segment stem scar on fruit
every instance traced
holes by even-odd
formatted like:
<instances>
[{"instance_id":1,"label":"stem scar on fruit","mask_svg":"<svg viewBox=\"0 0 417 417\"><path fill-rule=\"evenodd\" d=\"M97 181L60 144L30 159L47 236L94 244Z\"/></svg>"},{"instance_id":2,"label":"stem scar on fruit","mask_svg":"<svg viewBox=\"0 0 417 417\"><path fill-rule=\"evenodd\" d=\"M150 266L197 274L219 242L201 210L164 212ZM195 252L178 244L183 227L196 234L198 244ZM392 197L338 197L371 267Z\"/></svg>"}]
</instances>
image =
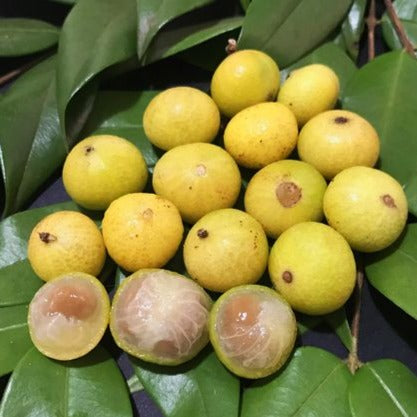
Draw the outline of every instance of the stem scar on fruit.
<instances>
[{"instance_id":1,"label":"stem scar on fruit","mask_svg":"<svg viewBox=\"0 0 417 417\"><path fill-rule=\"evenodd\" d=\"M48 232L40 232L39 235L40 240L45 243L48 243L53 242L57 240L57 237L53 235Z\"/></svg>"},{"instance_id":2,"label":"stem scar on fruit","mask_svg":"<svg viewBox=\"0 0 417 417\"><path fill-rule=\"evenodd\" d=\"M197 236L202 239L207 238L209 234L207 230L205 229L199 229L197 232Z\"/></svg>"},{"instance_id":3,"label":"stem scar on fruit","mask_svg":"<svg viewBox=\"0 0 417 417\"><path fill-rule=\"evenodd\" d=\"M349 120L348 118L341 116L334 118L334 122L337 124L344 124L348 122Z\"/></svg>"},{"instance_id":4,"label":"stem scar on fruit","mask_svg":"<svg viewBox=\"0 0 417 417\"><path fill-rule=\"evenodd\" d=\"M87 155L94 150L94 147L90 145L87 145L85 148L85 155Z\"/></svg>"},{"instance_id":5,"label":"stem scar on fruit","mask_svg":"<svg viewBox=\"0 0 417 417\"><path fill-rule=\"evenodd\" d=\"M287 283L291 283L293 280L293 276L291 272L289 271L284 271L282 275L282 279Z\"/></svg>"},{"instance_id":6,"label":"stem scar on fruit","mask_svg":"<svg viewBox=\"0 0 417 417\"><path fill-rule=\"evenodd\" d=\"M389 194L384 194L386 195L381 196L381 199L385 205L391 208L397 208L395 201Z\"/></svg>"}]
</instances>

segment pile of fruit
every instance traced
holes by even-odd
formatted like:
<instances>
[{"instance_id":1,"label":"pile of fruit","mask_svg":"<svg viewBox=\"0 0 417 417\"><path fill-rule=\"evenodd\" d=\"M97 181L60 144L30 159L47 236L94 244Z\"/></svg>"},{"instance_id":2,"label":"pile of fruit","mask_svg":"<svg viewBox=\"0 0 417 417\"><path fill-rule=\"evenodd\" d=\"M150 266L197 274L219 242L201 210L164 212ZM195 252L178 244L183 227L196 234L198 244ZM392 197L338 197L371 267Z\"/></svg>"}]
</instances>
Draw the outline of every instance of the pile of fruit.
<instances>
[{"instance_id":1,"label":"pile of fruit","mask_svg":"<svg viewBox=\"0 0 417 417\"><path fill-rule=\"evenodd\" d=\"M140 151L126 139L107 135L89 137L77 144L68 155L63 170L63 180L67 192L76 203L87 210L106 210L100 229L87 215L69 211L56 212L42 219L33 230L28 243L28 258L36 274L47 282L37 293L30 304L28 320L31 337L36 347L45 355L60 360L70 360L86 354L96 346L106 330L110 315L110 330L119 347L134 356L153 363L175 365L191 359L210 341L223 364L235 374L248 378L260 378L274 373L285 363L293 348L296 336L296 322L293 310L311 315L327 314L340 308L349 298L355 286L356 268L353 251L372 252L386 248L400 236L407 219L407 201L401 185L389 175L374 168L379 156L379 138L374 128L363 118L353 112L334 110L339 94L339 79L331 69L323 65L311 65L292 71L280 89L280 73L277 64L262 51L242 50L229 55L217 68L211 81L211 97L192 87L175 87L158 94L148 105L143 118L145 132L150 142L165 152L153 168L151 193L146 163ZM106 251L122 269L132 274L121 283L110 305L108 294L97 278L106 260ZM182 256L188 277L162 268L176 255ZM268 282L268 274L274 289L255 283Z\"/></svg>"}]
</instances>

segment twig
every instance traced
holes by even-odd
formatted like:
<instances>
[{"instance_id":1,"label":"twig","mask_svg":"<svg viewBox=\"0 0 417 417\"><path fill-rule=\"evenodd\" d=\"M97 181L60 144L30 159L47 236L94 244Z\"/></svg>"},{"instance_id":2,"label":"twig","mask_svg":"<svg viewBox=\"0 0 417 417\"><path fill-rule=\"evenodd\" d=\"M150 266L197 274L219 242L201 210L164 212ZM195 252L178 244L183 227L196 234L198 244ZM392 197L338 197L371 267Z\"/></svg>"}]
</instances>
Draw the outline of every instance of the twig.
<instances>
[{"instance_id":1,"label":"twig","mask_svg":"<svg viewBox=\"0 0 417 417\"><path fill-rule=\"evenodd\" d=\"M375 55L375 28L377 24L376 14L375 1L376 0L371 0L370 3L369 9L369 13L367 18L366 21L368 29L368 61L370 61L374 59Z\"/></svg>"},{"instance_id":2,"label":"twig","mask_svg":"<svg viewBox=\"0 0 417 417\"><path fill-rule=\"evenodd\" d=\"M390 19L400 40L401 43L407 52L413 57L415 57L414 48L412 44L408 38L405 32L403 25L396 12L394 8L391 0L384 0L387 11Z\"/></svg>"},{"instance_id":3,"label":"twig","mask_svg":"<svg viewBox=\"0 0 417 417\"><path fill-rule=\"evenodd\" d=\"M363 286L364 278L363 265L359 262L358 262L356 282L354 307L354 311L351 328L352 334L352 349L349 355L348 360L348 366L351 372L353 373L362 365L358 357L359 331L360 325L361 303L362 290Z\"/></svg>"}]
</instances>

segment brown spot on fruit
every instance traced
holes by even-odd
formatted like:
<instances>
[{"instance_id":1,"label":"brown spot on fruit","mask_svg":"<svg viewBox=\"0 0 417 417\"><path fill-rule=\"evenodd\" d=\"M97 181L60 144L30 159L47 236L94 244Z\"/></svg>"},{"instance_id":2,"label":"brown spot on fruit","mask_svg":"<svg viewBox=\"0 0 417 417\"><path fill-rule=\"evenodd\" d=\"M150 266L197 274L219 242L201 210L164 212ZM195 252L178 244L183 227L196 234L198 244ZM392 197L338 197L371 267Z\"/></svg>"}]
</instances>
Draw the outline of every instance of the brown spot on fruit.
<instances>
[{"instance_id":1,"label":"brown spot on fruit","mask_svg":"<svg viewBox=\"0 0 417 417\"><path fill-rule=\"evenodd\" d=\"M381 196L381 198L384 204L390 208L395 208L397 207L395 203L395 200L388 194L384 194L386 195Z\"/></svg>"},{"instance_id":2,"label":"brown spot on fruit","mask_svg":"<svg viewBox=\"0 0 417 417\"><path fill-rule=\"evenodd\" d=\"M196 166L195 171L197 175L198 176L202 176L206 175L207 169L205 165L201 164L200 164Z\"/></svg>"},{"instance_id":3,"label":"brown spot on fruit","mask_svg":"<svg viewBox=\"0 0 417 417\"><path fill-rule=\"evenodd\" d=\"M197 232L197 236L202 239L207 238L209 234L207 230L205 229L199 229Z\"/></svg>"},{"instance_id":4,"label":"brown spot on fruit","mask_svg":"<svg viewBox=\"0 0 417 417\"><path fill-rule=\"evenodd\" d=\"M344 124L348 122L349 120L349 119L343 116L339 116L335 118L334 121L337 124Z\"/></svg>"},{"instance_id":5,"label":"brown spot on fruit","mask_svg":"<svg viewBox=\"0 0 417 417\"><path fill-rule=\"evenodd\" d=\"M152 209L148 208L149 209L144 210L142 214L144 218L144 219L148 220L152 219L153 215L153 213Z\"/></svg>"},{"instance_id":6,"label":"brown spot on fruit","mask_svg":"<svg viewBox=\"0 0 417 417\"><path fill-rule=\"evenodd\" d=\"M293 280L293 276L291 272L289 271L284 271L282 275L282 279L287 283L291 283Z\"/></svg>"},{"instance_id":7,"label":"brown spot on fruit","mask_svg":"<svg viewBox=\"0 0 417 417\"><path fill-rule=\"evenodd\" d=\"M276 196L281 205L286 208L290 208L296 205L300 199L302 195L302 190L294 183L289 181L287 182L282 182L277 186L276 191Z\"/></svg>"},{"instance_id":8,"label":"brown spot on fruit","mask_svg":"<svg viewBox=\"0 0 417 417\"><path fill-rule=\"evenodd\" d=\"M85 146L84 151L85 149L85 155L87 155L93 151L94 151L94 147L90 145L86 145L88 146Z\"/></svg>"},{"instance_id":9,"label":"brown spot on fruit","mask_svg":"<svg viewBox=\"0 0 417 417\"><path fill-rule=\"evenodd\" d=\"M38 233L38 234L41 241L48 244L49 243L53 242L57 240L57 237L47 232L42 232Z\"/></svg>"}]
</instances>

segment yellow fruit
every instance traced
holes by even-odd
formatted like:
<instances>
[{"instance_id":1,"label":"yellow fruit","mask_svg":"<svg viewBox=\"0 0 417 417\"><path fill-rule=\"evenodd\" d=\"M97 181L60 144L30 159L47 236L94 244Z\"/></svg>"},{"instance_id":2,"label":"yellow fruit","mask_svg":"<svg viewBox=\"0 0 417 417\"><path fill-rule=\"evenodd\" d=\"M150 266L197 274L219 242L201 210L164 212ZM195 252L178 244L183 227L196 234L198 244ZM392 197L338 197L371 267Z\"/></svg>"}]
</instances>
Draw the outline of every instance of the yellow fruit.
<instances>
[{"instance_id":1,"label":"yellow fruit","mask_svg":"<svg viewBox=\"0 0 417 417\"><path fill-rule=\"evenodd\" d=\"M221 209L210 213L201 218L191 229L186 238L184 245L184 262L189 275L205 288L214 291L223 292L238 285L255 283L262 275L267 265L268 253L268 242L261 225L251 215L236 209Z\"/></svg>"},{"instance_id":2,"label":"yellow fruit","mask_svg":"<svg viewBox=\"0 0 417 417\"><path fill-rule=\"evenodd\" d=\"M273 59L263 52L255 50L241 50L230 55L222 61L215 71L211 81L211 95L222 113L228 117L232 117L237 113L247 107L262 102L275 100L280 84L280 79L279 68Z\"/></svg>"},{"instance_id":3,"label":"yellow fruit","mask_svg":"<svg viewBox=\"0 0 417 417\"><path fill-rule=\"evenodd\" d=\"M347 242L340 234L330 227L321 223L305 222L293 226L284 232L277 240L271 250L269 261L269 273L275 288L288 302L296 311L311 315L318 315L330 313L338 309L347 301L353 290L355 283L356 268L353 254Z\"/></svg>"},{"instance_id":4,"label":"yellow fruit","mask_svg":"<svg viewBox=\"0 0 417 417\"><path fill-rule=\"evenodd\" d=\"M261 223L265 231L269 237L276 238L284 231L296 223L308 221L320 221L323 217L323 198L326 187L326 182L319 172L312 166L304 162L292 160L283 160L271 164L257 172L252 178L248 184L244 198L245 210Z\"/></svg>"},{"instance_id":5,"label":"yellow fruit","mask_svg":"<svg viewBox=\"0 0 417 417\"><path fill-rule=\"evenodd\" d=\"M337 174L326 191L323 202L325 215L329 224L346 238L352 248L364 252L373 252L381 250L389 246L399 237L405 226L408 212L407 200L402 187L393 177L379 170L367 167L351 167Z\"/></svg>"},{"instance_id":6,"label":"yellow fruit","mask_svg":"<svg viewBox=\"0 0 417 417\"><path fill-rule=\"evenodd\" d=\"M210 338L217 355L223 364L232 372L239 376L247 378L263 378L277 371L285 363L293 348L297 333L296 320L293 312L287 302L274 290L260 285L247 285L234 288L226 292L216 301L210 314Z\"/></svg>"},{"instance_id":7,"label":"yellow fruit","mask_svg":"<svg viewBox=\"0 0 417 417\"><path fill-rule=\"evenodd\" d=\"M223 149L215 145L203 143L196 143L179 146L165 153L159 160L155 166L153 174L153 187L156 193L172 201L179 210L183 219L187 222L194 223L204 215L214 210L233 206L239 194L241 186L241 178L239 169L231 156Z\"/></svg>"},{"instance_id":8,"label":"yellow fruit","mask_svg":"<svg viewBox=\"0 0 417 417\"><path fill-rule=\"evenodd\" d=\"M301 131L299 137L297 147L299 156L302 160L311 164L328 179L332 179L333 177L344 169L354 166L374 166L378 158L380 145L378 134L369 122L357 114L348 111L340 110L332 110L320 114L308 121Z\"/></svg>"},{"instance_id":9,"label":"yellow fruit","mask_svg":"<svg viewBox=\"0 0 417 417\"><path fill-rule=\"evenodd\" d=\"M247 108L241 111L232 118L225 129L224 138L224 144L226 149L233 157L239 165L249 168L258 169L263 167L273 162L286 158L296 146L298 133L297 121L293 113L285 106L279 103L274 103L261 103Z\"/></svg>"},{"instance_id":10,"label":"yellow fruit","mask_svg":"<svg viewBox=\"0 0 417 417\"><path fill-rule=\"evenodd\" d=\"M213 141L219 129L220 123L220 116L218 108L210 96L197 89L189 87L175 87L166 90L160 93L151 100L145 111L143 118L143 124L146 135L152 144L164 150L168 150L183 144L199 142L209 142Z\"/></svg>"},{"instance_id":11,"label":"yellow fruit","mask_svg":"<svg viewBox=\"0 0 417 417\"><path fill-rule=\"evenodd\" d=\"M335 72L330 68L321 64L312 64L292 71L280 90L278 97L278 101L289 107L295 115L298 121L298 125L302 126L313 117L322 112L333 108L337 101L339 93L339 79Z\"/></svg>"},{"instance_id":12,"label":"yellow fruit","mask_svg":"<svg viewBox=\"0 0 417 417\"><path fill-rule=\"evenodd\" d=\"M90 352L100 341L108 324L110 305L109 297L103 285L93 276L79 272L71 272L60 276L41 287L37 292L29 305L28 320L29 331L33 343L40 352L51 358L59 360L70 360L78 358Z\"/></svg>"},{"instance_id":13,"label":"yellow fruit","mask_svg":"<svg viewBox=\"0 0 417 417\"><path fill-rule=\"evenodd\" d=\"M168 200L154 194L146 193L135 193L123 196L114 201L106 211L103 219L102 226L104 241L109 254L117 264L126 270L132 272L142 268L157 268L166 264L174 255L182 239L183 231L183 224L177 208Z\"/></svg>"},{"instance_id":14,"label":"yellow fruit","mask_svg":"<svg viewBox=\"0 0 417 417\"><path fill-rule=\"evenodd\" d=\"M84 208L95 210L104 210L115 199L125 194L142 191L145 187L148 176L147 166L141 153L137 147L125 139L110 135L98 135L84 139L73 148L66 158L63 169L63 181L66 191L74 201Z\"/></svg>"},{"instance_id":15,"label":"yellow fruit","mask_svg":"<svg viewBox=\"0 0 417 417\"><path fill-rule=\"evenodd\" d=\"M97 276L104 265L106 253L102 235L95 223L88 217L78 212L70 211L59 211L44 217L32 230L28 243L28 259L33 269L38 276L45 281L49 281L59 275L75 271L83 272Z\"/></svg>"},{"instance_id":16,"label":"yellow fruit","mask_svg":"<svg viewBox=\"0 0 417 417\"><path fill-rule=\"evenodd\" d=\"M164 365L178 365L194 357L208 342L208 318L212 303L210 298L200 286L190 279L171 271L159 269L143 269L136 272L122 282L113 300L110 321L110 327L113 337L120 348L132 355L143 360Z\"/></svg>"}]
</instances>

